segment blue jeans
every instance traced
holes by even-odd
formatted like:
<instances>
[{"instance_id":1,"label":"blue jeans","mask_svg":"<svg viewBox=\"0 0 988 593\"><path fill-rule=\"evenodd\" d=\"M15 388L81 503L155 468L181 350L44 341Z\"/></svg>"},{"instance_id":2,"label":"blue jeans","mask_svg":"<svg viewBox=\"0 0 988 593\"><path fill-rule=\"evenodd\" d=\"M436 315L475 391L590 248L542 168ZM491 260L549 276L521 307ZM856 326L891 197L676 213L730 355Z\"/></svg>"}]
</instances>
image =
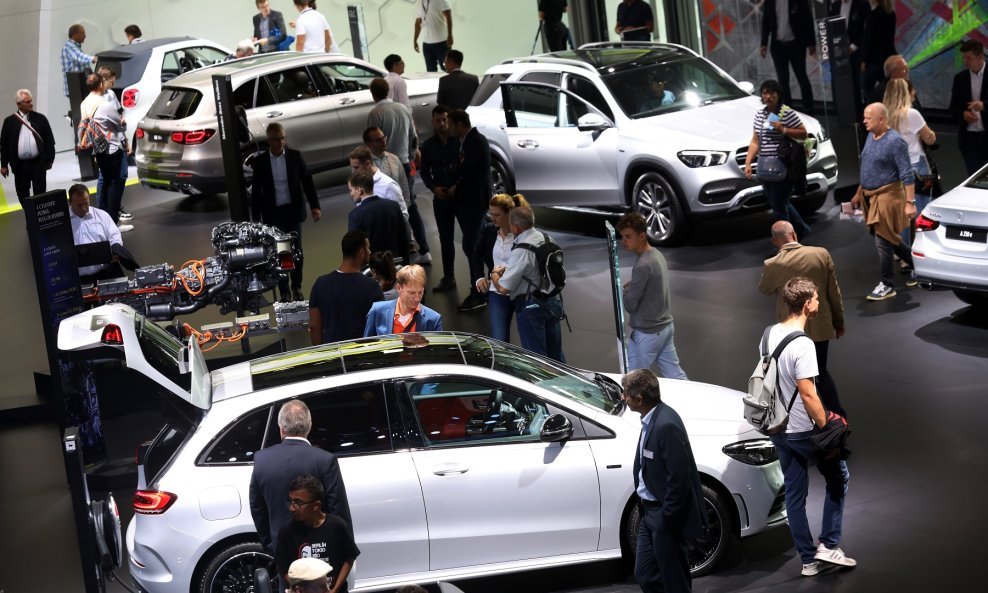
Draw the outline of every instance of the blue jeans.
<instances>
[{"instance_id":1,"label":"blue jeans","mask_svg":"<svg viewBox=\"0 0 988 593\"><path fill-rule=\"evenodd\" d=\"M445 71L444 62L448 48L445 40L437 43L422 43L422 51L425 61L426 67L428 72L437 72L439 69Z\"/></svg>"},{"instance_id":2,"label":"blue jeans","mask_svg":"<svg viewBox=\"0 0 988 593\"><path fill-rule=\"evenodd\" d=\"M813 562L816 552L805 509L809 482L808 467L815 464L826 481L826 488L819 541L829 548L837 547L841 540L843 512L849 478L846 462L839 459L818 459L813 452L809 438L813 431L797 433L771 435L771 439L776 449L784 475L786 508L790 530L798 553L804 565Z\"/></svg>"},{"instance_id":3,"label":"blue jeans","mask_svg":"<svg viewBox=\"0 0 988 593\"><path fill-rule=\"evenodd\" d=\"M628 340L628 370L639 369L650 369L653 362L658 366L661 376L668 378L687 380L687 376L680 365L674 342L674 324L671 322L657 333L647 333L632 329Z\"/></svg>"},{"instance_id":4,"label":"blue jeans","mask_svg":"<svg viewBox=\"0 0 988 593\"><path fill-rule=\"evenodd\" d=\"M922 192L917 182L915 197L917 214L922 212L925 207L932 201L932 197L931 192ZM919 161L912 164L914 173L918 175L930 175L931 172L926 159L922 158ZM912 220L909 225L901 234L904 242L910 245L913 241L915 234L915 224Z\"/></svg>"},{"instance_id":5,"label":"blue jeans","mask_svg":"<svg viewBox=\"0 0 988 593\"><path fill-rule=\"evenodd\" d=\"M500 294L492 289L488 291L488 312L490 316L490 322L491 326L490 337L505 342L510 342L510 331L513 312L513 305L509 296Z\"/></svg>"},{"instance_id":6,"label":"blue jeans","mask_svg":"<svg viewBox=\"0 0 988 593\"><path fill-rule=\"evenodd\" d=\"M520 342L523 348L561 362L565 362L565 358L562 350L560 322L562 314L562 303L558 297L541 300L527 296L521 296L514 299L514 306Z\"/></svg>"},{"instance_id":7,"label":"blue jeans","mask_svg":"<svg viewBox=\"0 0 988 593\"><path fill-rule=\"evenodd\" d=\"M799 239L803 238L811 230L791 203L790 199L793 187L792 181L787 179L779 182L762 182L767 200L777 220L785 220L791 223Z\"/></svg>"}]
</instances>

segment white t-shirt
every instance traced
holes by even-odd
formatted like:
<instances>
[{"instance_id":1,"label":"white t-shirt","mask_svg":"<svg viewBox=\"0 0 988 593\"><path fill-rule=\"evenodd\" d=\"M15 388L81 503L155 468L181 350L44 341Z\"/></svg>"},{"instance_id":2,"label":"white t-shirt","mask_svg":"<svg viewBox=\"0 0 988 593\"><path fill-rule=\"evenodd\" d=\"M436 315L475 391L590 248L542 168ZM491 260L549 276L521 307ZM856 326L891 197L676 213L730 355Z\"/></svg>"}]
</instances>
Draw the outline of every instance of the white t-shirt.
<instances>
[{"instance_id":1,"label":"white t-shirt","mask_svg":"<svg viewBox=\"0 0 988 593\"><path fill-rule=\"evenodd\" d=\"M786 405L796 390L796 380L814 378L819 374L818 369L815 346L810 337L801 337L792 341L780 355L778 365L780 394ZM804 407L801 396L797 394L789 414L789 420L786 431L788 433L803 432L812 430L814 425ZM780 323L772 327L768 340L768 350L771 354L781 341L794 330Z\"/></svg>"},{"instance_id":2,"label":"white t-shirt","mask_svg":"<svg viewBox=\"0 0 988 593\"><path fill-rule=\"evenodd\" d=\"M901 129L897 130L906 141L911 163L916 163L925 158L918 132L927 125L922 115L915 109L910 108L906 120L900 123Z\"/></svg>"},{"instance_id":3,"label":"white t-shirt","mask_svg":"<svg viewBox=\"0 0 988 593\"><path fill-rule=\"evenodd\" d=\"M450 6L448 0L418 0L417 13L417 18L422 19L422 39L423 43L432 43L445 42L448 36L447 25L444 11L450 10Z\"/></svg>"},{"instance_id":4,"label":"white t-shirt","mask_svg":"<svg viewBox=\"0 0 988 593\"><path fill-rule=\"evenodd\" d=\"M70 216L74 245L80 245L97 242L106 241L112 245L117 244L122 245L121 234L118 227L104 210L91 206L86 216L82 218L70 212ZM107 263L78 268L80 275L92 275L107 267Z\"/></svg>"},{"instance_id":5,"label":"white t-shirt","mask_svg":"<svg viewBox=\"0 0 988 593\"><path fill-rule=\"evenodd\" d=\"M327 20L322 14L310 8L301 12L296 20L296 35L305 35L302 51L308 53L325 53L325 47L324 31L329 31L331 38L330 52L336 53L340 51Z\"/></svg>"}]
</instances>

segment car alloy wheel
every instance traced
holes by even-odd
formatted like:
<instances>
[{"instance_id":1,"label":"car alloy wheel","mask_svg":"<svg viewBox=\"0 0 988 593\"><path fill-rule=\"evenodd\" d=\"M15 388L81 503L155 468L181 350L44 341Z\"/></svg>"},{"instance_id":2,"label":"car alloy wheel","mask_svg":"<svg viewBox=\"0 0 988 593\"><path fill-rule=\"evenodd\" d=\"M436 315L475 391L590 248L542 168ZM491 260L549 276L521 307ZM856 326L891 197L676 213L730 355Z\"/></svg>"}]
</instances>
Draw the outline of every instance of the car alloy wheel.
<instances>
[{"instance_id":1,"label":"car alloy wheel","mask_svg":"<svg viewBox=\"0 0 988 593\"><path fill-rule=\"evenodd\" d=\"M648 237L654 244L667 245L675 243L688 232L687 223L679 199L669 182L660 174L653 172L646 172L639 177L632 192L633 208L645 217Z\"/></svg>"},{"instance_id":2,"label":"car alloy wheel","mask_svg":"<svg viewBox=\"0 0 988 593\"><path fill-rule=\"evenodd\" d=\"M277 571L273 558L263 550L259 543L239 543L222 550L213 559L204 572L200 585L199 593L254 593L254 571L260 568L266 568L271 578L271 590L277 590Z\"/></svg>"},{"instance_id":3,"label":"car alloy wheel","mask_svg":"<svg viewBox=\"0 0 988 593\"><path fill-rule=\"evenodd\" d=\"M492 195L502 194L506 194L510 195L514 193L514 189L511 177L506 165L497 157L492 154L491 161Z\"/></svg>"}]
</instances>

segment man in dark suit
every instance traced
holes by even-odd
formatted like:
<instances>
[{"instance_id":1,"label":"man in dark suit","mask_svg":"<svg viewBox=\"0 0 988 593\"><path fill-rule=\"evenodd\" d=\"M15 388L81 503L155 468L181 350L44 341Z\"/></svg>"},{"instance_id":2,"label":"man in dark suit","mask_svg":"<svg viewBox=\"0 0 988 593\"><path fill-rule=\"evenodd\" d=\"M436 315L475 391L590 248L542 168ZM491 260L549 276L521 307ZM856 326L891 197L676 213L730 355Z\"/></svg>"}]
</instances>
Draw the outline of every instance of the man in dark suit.
<instances>
[{"instance_id":1,"label":"man in dark suit","mask_svg":"<svg viewBox=\"0 0 988 593\"><path fill-rule=\"evenodd\" d=\"M32 187L35 195L46 192L46 171L52 167L55 156L55 142L47 117L34 111L32 94L26 89L17 90L16 99L17 112L4 119L0 133L0 173L5 178L12 171L14 175L15 189L19 199L30 196Z\"/></svg>"},{"instance_id":2,"label":"man in dark suit","mask_svg":"<svg viewBox=\"0 0 988 593\"><path fill-rule=\"evenodd\" d=\"M447 74L439 79L436 103L440 105L444 105L451 109L466 109L469 105L471 100L479 85L479 78L475 75L466 73L461 68L464 58L463 53L458 50L449 50L446 55L444 65Z\"/></svg>"},{"instance_id":3,"label":"man in dark suit","mask_svg":"<svg viewBox=\"0 0 988 593\"><path fill-rule=\"evenodd\" d=\"M959 125L959 145L966 167L968 175L972 175L988 161L988 137L983 119L985 101L988 97L988 89L985 78L985 64L984 47L982 43L974 40L967 40L959 45L965 70L955 75L953 82L949 110Z\"/></svg>"},{"instance_id":4,"label":"man in dark suit","mask_svg":"<svg viewBox=\"0 0 988 593\"><path fill-rule=\"evenodd\" d=\"M348 231L360 230L364 232L369 240L371 252L388 251L395 257L401 257L407 264L409 255L409 236L401 210L397 202L374 195L374 179L372 174L360 170L352 174L348 180L348 186L351 198L356 206L348 215Z\"/></svg>"},{"instance_id":5,"label":"man in dark suit","mask_svg":"<svg viewBox=\"0 0 988 593\"><path fill-rule=\"evenodd\" d=\"M287 31L282 13L271 9L269 0L255 0L258 13L253 16L253 41L259 45L261 53L277 51L279 45L287 39Z\"/></svg>"},{"instance_id":6,"label":"man in dark suit","mask_svg":"<svg viewBox=\"0 0 988 593\"><path fill-rule=\"evenodd\" d=\"M631 410L641 414L643 427L636 453L634 468L635 487L641 502L642 518L638 533L635 567L635 577L644 593L674 592L682 593L691 591L691 579L687 551L687 539L699 536L705 520L702 491L694 458L684 424L676 411L661 401L659 384L656 375L647 369L637 369L626 374L622 380L623 398Z\"/></svg>"},{"instance_id":7,"label":"man in dark suit","mask_svg":"<svg viewBox=\"0 0 988 593\"><path fill-rule=\"evenodd\" d=\"M760 55L764 58L770 50L777 75L784 92L782 103L792 106L789 72L790 65L800 87L805 113L811 116L814 112L812 86L807 75L806 64L807 52L811 57L816 53L816 38L812 8L808 0L766 0L762 6L761 41Z\"/></svg>"},{"instance_id":8,"label":"man in dark suit","mask_svg":"<svg viewBox=\"0 0 988 593\"><path fill-rule=\"evenodd\" d=\"M253 219L275 227L285 232L295 232L298 250L302 253L301 224L307 219L306 204L307 200L314 221L318 221L322 215L313 181L300 152L286 147L286 136L283 126L277 122L268 125L266 133L269 150L260 154L254 161L253 172L253 193L251 206ZM302 257L291 274L291 295L288 290L288 279L281 278L279 289L283 301L304 300L302 289Z\"/></svg>"},{"instance_id":9,"label":"man in dark suit","mask_svg":"<svg viewBox=\"0 0 988 593\"><path fill-rule=\"evenodd\" d=\"M453 202L461 228L463 249L469 263L471 292L457 310L466 311L484 307L487 303L486 296L479 293L474 284L476 280L484 276L482 255L477 245L481 237L483 224L489 201L492 197L491 154L488 139L472 126L468 113L460 109L454 109L448 115L450 134L460 141L460 157L453 185L448 188L446 193Z\"/></svg>"},{"instance_id":10,"label":"man in dark suit","mask_svg":"<svg viewBox=\"0 0 988 593\"><path fill-rule=\"evenodd\" d=\"M293 519L287 507L289 487L292 480L299 475L313 475L322 483L325 494L322 506L325 512L345 520L352 534L353 528L346 490L337 459L332 453L313 447L306 438L312 427L311 413L305 403L299 400L291 400L282 406L277 417L282 443L255 452L249 492L249 500L251 515L261 543L272 556L277 548L277 534L282 526Z\"/></svg>"}]
</instances>

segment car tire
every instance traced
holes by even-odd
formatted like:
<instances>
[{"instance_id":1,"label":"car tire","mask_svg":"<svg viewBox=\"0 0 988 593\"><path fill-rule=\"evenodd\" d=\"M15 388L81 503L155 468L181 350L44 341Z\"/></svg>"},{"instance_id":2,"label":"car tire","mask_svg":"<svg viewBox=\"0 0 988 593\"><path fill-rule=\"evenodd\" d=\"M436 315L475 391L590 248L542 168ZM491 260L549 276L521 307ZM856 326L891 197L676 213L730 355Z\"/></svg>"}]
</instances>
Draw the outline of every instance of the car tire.
<instances>
[{"instance_id":1,"label":"car tire","mask_svg":"<svg viewBox=\"0 0 988 593\"><path fill-rule=\"evenodd\" d=\"M981 311L988 312L988 294L958 289L954 289L953 291L957 298L963 302Z\"/></svg>"},{"instance_id":2,"label":"car tire","mask_svg":"<svg viewBox=\"0 0 988 593\"><path fill-rule=\"evenodd\" d=\"M736 539L733 516L718 493L706 485L701 485L708 522L700 537L691 539L688 543L688 553L691 575L694 578L709 574L713 569L729 552L734 546ZM623 528L622 543L627 556L633 560L637 546L637 534L642 519L639 506L634 504L629 512Z\"/></svg>"},{"instance_id":3,"label":"car tire","mask_svg":"<svg viewBox=\"0 0 988 593\"><path fill-rule=\"evenodd\" d=\"M254 570L266 567L272 579L271 590L277 590L277 572L273 558L264 551L260 543L254 542L240 542L225 547L216 552L206 567L196 589L197 593L251 593L254 589Z\"/></svg>"},{"instance_id":4,"label":"car tire","mask_svg":"<svg viewBox=\"0 0 988 593\"><path fill-rule=\"evenodd\" d=\"M648 239L655 245L673 245L682 241L689 233L690 225L679 196L667 179L659 173L648 171L639 176L634 185L631 196L631 208L646 218Z\"/></svg>"},{"instance_id":5,"label":"car tire","mask_svg":"<svg viewBox=\"0 0 988 593\"><path fill-rule=\"evenodd\" d=\"M503 194L513 195L515 192L514 182L508 166L498 157L492 154L491 163L492 195Z\"/></svg>"}]
</instances>

